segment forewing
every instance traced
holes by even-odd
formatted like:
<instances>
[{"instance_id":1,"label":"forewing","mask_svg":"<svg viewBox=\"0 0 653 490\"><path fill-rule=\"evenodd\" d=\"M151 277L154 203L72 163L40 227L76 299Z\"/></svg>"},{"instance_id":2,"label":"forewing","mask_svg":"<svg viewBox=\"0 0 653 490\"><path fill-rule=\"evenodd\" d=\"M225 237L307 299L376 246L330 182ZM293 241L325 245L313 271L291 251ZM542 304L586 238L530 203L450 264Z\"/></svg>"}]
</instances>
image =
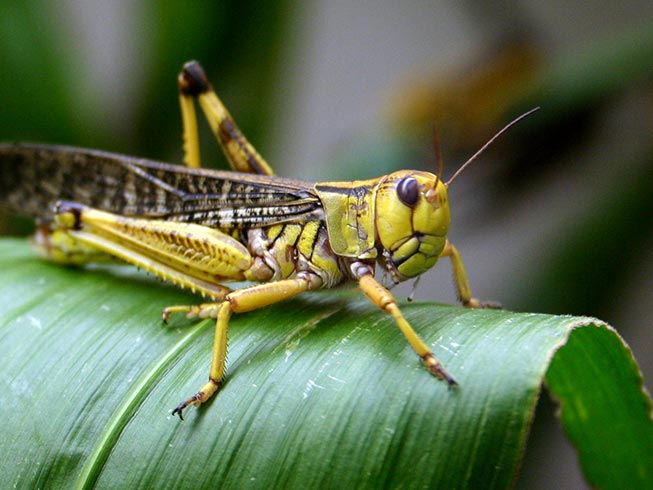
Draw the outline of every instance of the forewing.
<instances>
[{"instance_id":1,"label":"forewing","mask_svg":"<svg viewBox=\"0 0 653 490\"><path fill-rule=\"evenodd\" d=\"M52 210L57 200L67 200L126 216L156 218L195 223L229 229L256 226L265 226L282 222L308 220L322 213L320 202L312 189L312 184L297 180L204 169L194 169L105 152L60 146L0 144L0 201L16 212L47 220L52 219Z\"/></svg>"}]
</instances>

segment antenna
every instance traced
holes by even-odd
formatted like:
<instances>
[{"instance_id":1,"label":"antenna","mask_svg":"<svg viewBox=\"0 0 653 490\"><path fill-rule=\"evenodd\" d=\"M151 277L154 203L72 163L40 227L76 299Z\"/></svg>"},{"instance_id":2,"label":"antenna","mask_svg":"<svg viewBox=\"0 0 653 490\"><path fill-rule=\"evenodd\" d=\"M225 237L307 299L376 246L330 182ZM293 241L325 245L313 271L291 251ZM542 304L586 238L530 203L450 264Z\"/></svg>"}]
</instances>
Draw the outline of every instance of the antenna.
<instances>
[{"instance_id":1,"label":"antenna","mask_svg":"<svg viewBox=\"0 0 653 490\"><path fill-rule=\"evenodd\" d=\"M540 109L540 107L536 107L532 109L521 115L509 123L497 133L488 141L473 155L463 164L459 168L449 180L444 184L448 187L468 165L469 165L484 151L500 136L504 133L511 127L526 117L530 115Z\"/></svg>"},{"instance_id":2,"label":"antenna","mask_svg":"<svg viewBox=\"0 0 653 490\"><path fill-rule=\"evenodd\" d=\"M434 125L433 132L433 144L436 160L437 166L436 181L435 179L434 189L436 188L438 183L441 179L443 170L443 162L437 129L437 126Z\"/></svg>"}]
</instances>

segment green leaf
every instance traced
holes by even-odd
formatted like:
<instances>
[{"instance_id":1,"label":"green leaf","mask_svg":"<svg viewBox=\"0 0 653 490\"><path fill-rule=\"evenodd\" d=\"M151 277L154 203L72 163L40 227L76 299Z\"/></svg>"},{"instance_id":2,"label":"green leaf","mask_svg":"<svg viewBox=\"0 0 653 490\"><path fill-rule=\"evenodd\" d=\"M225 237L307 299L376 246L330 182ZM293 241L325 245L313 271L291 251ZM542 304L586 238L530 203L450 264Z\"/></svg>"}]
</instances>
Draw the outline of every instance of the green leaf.
<instances>
[{"instance_id":1,"label":"green leaf","mask_svg":"<svg viewBox=\"0 0 653 490\"><path fill-rule=\"evenodd\" d=\"M580 462L591 485L602 488L642 488L653 481L653 425L650 404L631 354L613 329L594 319L480 310L421 303L401 305L405 315L461 385L453 390L428 375L389 317L367 303L356 290L323 291L236 317L231 322L228 377L217 397L199 409L188 409L185 423L171 416L171 408L202 385L208 373L213 329L212 321L195 322L175 317L167 327L160 322L160 311L167 305L196 303L198 299L124 267L97 267L92 270L64 268L38 260L22 240L0 240L0 348L1 363L0 474L7 487L175 488L219 487L288 488L379 487L504 488L514 481L544 377L562 406L562 423L580 454Z\"/></svg>"}]
</instances>

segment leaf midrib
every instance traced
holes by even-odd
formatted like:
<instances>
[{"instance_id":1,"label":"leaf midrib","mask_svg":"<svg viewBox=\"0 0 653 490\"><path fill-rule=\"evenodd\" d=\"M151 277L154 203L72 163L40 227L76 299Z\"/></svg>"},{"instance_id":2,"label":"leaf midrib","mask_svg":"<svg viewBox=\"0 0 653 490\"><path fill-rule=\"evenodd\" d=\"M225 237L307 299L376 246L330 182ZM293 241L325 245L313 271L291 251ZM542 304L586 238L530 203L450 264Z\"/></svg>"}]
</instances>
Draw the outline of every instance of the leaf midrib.
<instances>
[{"instance_id":1,"label":"leaf midrib","mask_svg":"<svg viewBox=\"0 0 653 490\"><path fill-rule=\"evenodd\" d=\"M151 391L153 385L163 378L162 374L170 368L178 357L188 350L188 346L212 324L212 320L205 320L194 327L175 344L168 349L151 368L142 375L130 394L123 402L113 415L84 465L75 488L80 489L91 488L97 480L106 462L113 447L131 418L137 407Z\"/></svg>"}]
</instances>

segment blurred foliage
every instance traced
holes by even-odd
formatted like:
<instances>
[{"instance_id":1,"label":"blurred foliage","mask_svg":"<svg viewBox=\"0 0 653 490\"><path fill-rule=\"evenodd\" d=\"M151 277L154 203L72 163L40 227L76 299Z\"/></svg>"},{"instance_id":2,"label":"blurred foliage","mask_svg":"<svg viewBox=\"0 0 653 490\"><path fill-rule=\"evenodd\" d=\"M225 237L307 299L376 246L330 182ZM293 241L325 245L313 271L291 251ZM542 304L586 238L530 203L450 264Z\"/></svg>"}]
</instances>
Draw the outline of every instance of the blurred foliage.
<instances>
[{"instance_id":1,"label":"blurred foliage","mask_svg":"<svg viewBox=\"0 0 653 490\"><path fill-rule=\"evenodd\" d=\"M185 60L197 59L206 67L210 77L230 99L238 98L240 124L255 141L264 133L264 124L268 119L271 84L275 71L288 1L271 1L245 2L230 0L219 2L186 2L175 0L166 2L165 8L157 8L151 3L143 4L142 18L136 19L139 44L132 47L135 59L147 58L139 76L145 78L137 96L133 120L127 120L128 131L115 131L102 125L103 118L79 103L76 88L83 87L87 80L77 80L83 73L79 64L84 62L78 44L83 42L63 4L32 0L24 2L0 2L0 62L4 68L0 71L0 105L1 109L0 132L3 140L31 140L100 148L168 160L181 155L181 125L177 101L176 76Z\"/></svg>"},{"instance_id":2,"label":"blurred foliage","mask_svg":"<svg viewBox=\"0 0 653 490\"><path fill-rule=\"evenodd\" d=\"M643 94L645 104L653 99L653 23L649 23L597 41L563 57L545 59L534 35L521 34L505 38L489 46L472 61L458 71L428 78L412 76L394 90L388 100L386 133L361 138L339 152L339 168L357 178L363 178L372 161L386 173L406 166L406 162L415 162L431 172L436 164L431 140L434 124L438 131L445 163L445 178L455 171L451 162L463 162L511 119L538 105L540 111L520 122L485 152L483 168L466 173L465 178L476 181L470 187L482 187L485 201L477 206L474 221L479 227L488 226L505 216L546 182L557 185L562 182L569 163L588 169L587 186L593 187L592 161L598 145L610 145L611 141L595 140L600 126L613 116L613 101L633 91ZM622 286L626 283L653 233L653 147L649 140L638 148L628 148L613 165L620 167L619 183L595 198L597 202L575 225L560 230L561 238L551 236L549 242L556 244L545 267L540 261L521 274L522 285L511 303L512 307L526 311L589 314L612 320L610 312ZM632 125L645 133L653 129L653 111L648 110L644 120L633 120ZM350 153L359 157L360 165L351 165ZM604 287L592 288L599 278Z\"/></svg>"},{"instance_id":3,"label":"blurred foliage","mask_svg":"<svg viewBox=\"0 0 653 490\"><path fill-rule=\"evenodd\" d=\"M0 94L0 139L4 141L34 141L96 148L173 162L181 160L181 121L178 107L176 77L183 63L191 59L200 60L223 97L238 108L238 122L251 140L259 143L266 133L266 125L270 120L271 80L275 78L289 1L260 1L186 2L175 0L166 2L165 8L155 8L154 4L143 4L137 32L138 45L133 46L134 59L146 58L145 63L135 80L139 80L133 107L128 108L122 127L113 127L103 114L94 112L93 108L102 104L85 104L80 93L99 94L89 84L81 65L84 61L80 45L84 42L64 4L31 0L24 2L0 2ZM203 121L200 125L204 161L207 166L225 165L215 142ZM32 230L28 223L0 215L0 233L23 234Z\"/></svg>"},{"instance_id":4,"label":"blurred foliage","mask_svg":"<svg viewBox=\"0 0 653 490\"><path fill-rule=\"evenodd\" d=\"M585 220L577 224L573 233L567 233L555 244L560 253L554 253L547 267L538 267L524 273L528 275L530 287L523 290L516 300L527 312L534 308L554 313L577 314L590 312L595 315L609 316L611 311L623 297L617 292L623 287L632 271L636 269L649 244L653 227L653 164L638 174L621 182ZM601 283L601 288L594 287ZM653 163L653 154L650 158Z\"/></svg>"}]
</instances>

